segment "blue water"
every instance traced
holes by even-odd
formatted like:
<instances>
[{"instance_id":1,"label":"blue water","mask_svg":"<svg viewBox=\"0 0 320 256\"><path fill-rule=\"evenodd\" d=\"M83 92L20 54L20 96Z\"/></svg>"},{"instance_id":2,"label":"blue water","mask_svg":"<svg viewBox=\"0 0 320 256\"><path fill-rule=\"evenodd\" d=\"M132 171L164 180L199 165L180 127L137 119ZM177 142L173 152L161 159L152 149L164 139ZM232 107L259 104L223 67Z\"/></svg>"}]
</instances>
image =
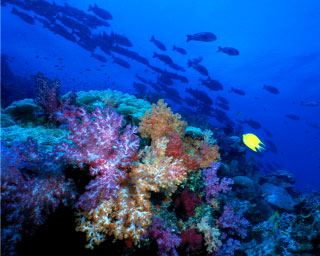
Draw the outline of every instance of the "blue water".
<instances>
[{"instance_id":1,"label":"blue water","mask_svg":"<svg viewBox=\"0 0 320 256\"><path fill-rule=\"evenodd\" d=\"M320 52L319 48L320 32L320 2L316 0L304 2L296 0L287 1L263 0L257 2L246 0L242 1L226 0L183 1L161 0L118 1L112 0L108 1L96 0L97 4L111 13L114 19L109 21L110 27L91 29L91 33L114 32L125 36L134 44L130 49L147 58L151 65L175 72L159 60L152 58L154 51L168 55L179 65L185 68L187 72L177 72L189 78L187 84L174 80L173 88L177 89L183 99L186 95L185 88L202 89L214 100L219 95L227 98L230 103L230 110L226 112L232 121L250 119L260 122L262 128L255 130L246 124L242 124L244 133L252 132L262 140L272 140L278 149L278 153L266 151L259 157L253 152L249 152L248 156L254 155L263 164L267 163L292 172L296 178L296 187L302 191L311 191L318 190L320 186L320 155L318 147L320 138L320 128L309 127L308 122L320 125L320 107L301 106L300 102L320 101ZM132 85L136 74L155 80L157 75L147 66L117 54L131 64L131 69L126 69L113 63L111 57L96 48L95 53L103 55L107 60L107 64L91 57L91 52L43 27L38 21L32 26L11 13L13 5L8 3L2 7L2 47L1 54L8 56L8 64L14 74L28 80L31 74L41 72L50 78L59 78L63 84L62 91L99 90L110 88L134 94L136 92ZM203 56L202 64L208 69L211 78L219 80L224 85L224 91L212 92L200 84L199 78L205 78L196 71L187 67L187 60ZM205 31L212 32L217 36L217 40L213 42L186 41L186 35ZM34 97L32 89L21 86L11 92L10 100ZM66 3L86 12L91 1L54 1L62 6ZM229 46L240 50L240 56L232 56L222 53L217 53L218 46ZM165 44L168 51L162 52L149 41L152 35ZM280 94L275 95L261 88L265 84L272 85L279 89ZM189 53L185 56L171 50L173 45L183 48ZM177 112L185 104L166 99ZM230 92L232 86L245 91L247 95L241 96ZM285 114L299 115L300 121L287 118ZM212 126L223 126L217 120L211 119ZM37 15L31 11L27 12L16 6L19 11L25 12L32 16ZM274 137L269 138L263 129L270 131ZM265 166L266 171L272 171Z\"/></svg>"}]
</instances>

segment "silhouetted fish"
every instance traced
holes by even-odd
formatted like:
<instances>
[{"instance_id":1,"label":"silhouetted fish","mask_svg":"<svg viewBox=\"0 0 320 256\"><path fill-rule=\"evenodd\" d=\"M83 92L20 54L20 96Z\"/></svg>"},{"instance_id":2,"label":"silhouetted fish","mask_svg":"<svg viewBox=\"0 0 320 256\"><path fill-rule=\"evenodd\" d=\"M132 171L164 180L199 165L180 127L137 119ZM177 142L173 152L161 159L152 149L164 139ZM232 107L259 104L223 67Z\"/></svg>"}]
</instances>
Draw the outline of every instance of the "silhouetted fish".
<instances>
[{"instance_id":1,"label":"silhouetted fish","mask_svg":"<svg viewBox=\"0 0 320 256\"><path fill-rule=\"evenodd\" d=\"M285 114L285 118L286 117L293 120L298 120L301 118L299 116L291 114Z\"/></svg>"},{"instance_id":2,"label":"silhouetted fish","mask_svg":"<svg viewBox=\"0 0 320 256\"><path fill-rule=\"evenodd\" d=\"M115 63L123 67L128 69L129 67L130 69L130 64L126 61L120 58L113 56L112 55L113 61L113 63Z\"/></svg>"},{"instance_id":3,"label":"silhouetted fish","mask_svg":"<svg viewBox=\"0 0 320 256\"><path fill-rule=\"evenodd\" d=\"M313 128L318 129L320 129L320 125L314 122L306 122L307 124L308 125Z\"/></svg>"},{"instance_id":4,"label":"silhouetted fish","mask_svg":"<svg viewBox=\"0 0 320 256\"><path fill-rule=\"evenodd\" d=\"M103 56L98 54L92 53L91 56L92 57L102 62L107 62L106 58Z\"/></svg>"},{"instance_id":5,"label":"silhouetted fish","mask_svg":"<svg viewBox=\"0 0 320 256\"><path fill-rule=\"evenodd\" d=\"M113 41L115 44L119 44L124 46L131 47L132 45L132 44L129 40L129 39L122 35L114 33L113 31L111 34L111 37Z\"/></svg>"},{"instance_id":6,"label":"silhouetted fish","mask_svg":"<svg viewBox=\"0 0 320 256\"><path fill-rule=\"evenodd\" d=\"M207 42L218 40L217 39L216 35L210 32L199 32L201 33L197 33L192 35L187 35L187 39L186 41L188 42L192 40L196 41L200 41Z\"/></svg>"},{"instance_id":7,"label":"silhouetted fish","mask_svg":"<svg viewBox=\"0 0 320 256\"><path fill-rule=\"evenodd\" d=\"M271 138L274 136L270 133L272 132L270 132L268 130L264 128L265 129L263 129L267 136Z\"/></svg>"},{"instance_id":8,"label":"silhouetted fish","mask_svg":"<svg viewBox=\"0 0 320 256\"><path fill-rule=\"evenodd\" d=\"M35 24L35 20L29 15L23 12L19 11L14 7L13 6L11 13L21 18L21 19L29 24Z\"/></svg>"},{"instance_id":9,"label":"silhouetted fish","mask_svg":"<svg viewBox=\"0 0 320 256\"><path fill-rule=\"evenodd\" d=\"M222 103L216 102L215 101L215 105L225 110L229 110L230 109L228 105Z\"/></svg>"},{"instance_id":10,"label":"silhouetted fish","mask_svg":"<svg viewBox=\"0 0 320 256\"><path fill-rule=\"evenodd\" d=\"M210 98L206 92L196 89L188 88L187 87L186 92L190 94L195 98L204 103L208 105L212 105L213 103L212 99Z\"/></svg>"},{"instance_id":11,"label":"silhouetted fish","mask_svg":"<svg viewBox=\"0 0 320 256\"><path fill-rule=\"evenodd\" d=\"M224 104L229 104L229 101L225 98L221 96L217 96L216 101L218 101Z\"/></svg>"},{"instance_id":12,"label":"silhouetted fish","mask_svg":"<svg viewBox=\"0 0 320 256\"><path fill-rule=\"evenodd\" d=\"M233 92L239 95L242 95L243 96L247 94L242 90L238 89L232 87L231 90L231 92Z\"/></svg>"},{"instance_id":13,"label":"silhouetted fish","mask_svg":"<svg viewBox=\"0 0 320 256\"><path fill-rule=\"evenodd\" d=\"M163 54L159 54L155 52L154 51L154 55L153 58L157 58L166 64L169 65L173 64L173 63L172 59L168 56Z\"/></svg>"},{"instance_id":14,"label":"silhouetted fish","mask_svg":"<svg viewBox=\"0 0 320 256\"><path fill-rule=\"evenodd\" d=\"M236 49L232 47L222 47L218 46L218 51L216 52L222 52L232 56L236 56L239 55L239 51Z\"/></svg>"},{"instance_id":15,"label":"silhouetted fish","mask_svg":"<svg viewBox=\"0 0 320 256\"><path fill-rule=\"evenodd\" d=\"M61 14L56 16L56 19L60 21L64 26L68 27L73 30L77 30L82 34L89 34L91 33L90 29L86 26L75 20L70 18L63 14Z\"/></svg>"},{"instance_id":16,"label":"silhouetted fish","mask_svg":"<svg viewBox=\"0 0 320 256\"><path fill-rule=\"evenodd\" d=\"M138 93L142 95L144 95L147 89L147 86L141 83L137 83L135 82L134 81L133 86Z\"/></svg>"},{"instance_id":17,"label":"silhouetted fish","mask_svg":"<svg viewBox=\"0 0 320 256\"><path fill-rule=\"evenodd\" d=\"M211 90L216 91L223 90L223 86L222 85L219 81L212 79L209 77L206 79L200 79L201 83Z\"/></svg>"},{"instance_id":18,"label":"silhouetted fish","mask_svg":"<svg viewBox=\"0 0 320 256\"><path fill-rule=\"evenodd\" d=\"M173 63L169 65L172 69L179 71L186 72L186 70L182 67L174 63Z\"/></svg>"},{"instance_id":19,"label":"silhouetted fish","mask_svg":"<svg viewBox=\"0 0 320 256\"><path fill-rule=\"evenodd\" d=\"M264 141L267 145L267 149L274 153L278 153L277 147L275 145L273 141L266 139L264 139Z\"/></svg>"},{"instance_id":20,"label":"silhouetted fish","mask_svg":"<svg viewBox=\"0 0 320 256\"><path fill-rule=\"evenodd\" d=\"M161 42L157 40L156 40L154 36L153 35L150 41L153 42L156 46L158 48L161 50L165 51L166 49L165 45Z\"/></svg>"},{"instance_id":21,"label":"silhouetted fish","mask_svg":"<svg viewBox=\"0 0 320 256\"><path fill-rule=\"evenodd\" d=\"M268 85L264 85L263 88L264 89L268 91L273 94L279 94L279 91L276 87Z\"/></svg>"},{"instance_id":22,"label":"silhouetted fish","mask_svg":"<svg viewBox=\"0 0 320 256\"><path fill-rule=\"evenodd\" d=\"M259 129L261 128L261 124L258 122L250 119L248 120L243 121L251 127L251 128L255 129Z\"/></svg>"},{"instance_id":23,"label":"silhouetted fish","mask_svg":"<svg viewBox=\"0 0 320 256\"><path fill-rule=\"evenodd\" d=\"M173 49L172 50L177 52L183 55L186 55L187 53L185 49L178 47L177 48L174 44L173 47Z\"/></svg>"},{"instance_id":24,"label":"silhouetted fish","mask_svg":"<svg viewBox=\"0 0 320 256\"><path fill-rule=\"evenodd\" d=\"M107 20L112 20L112 15L107 11L101 8L99 8L95 3L94 6L89 5L88 11L92 11L94 13L99 17L102 19Z\"/></svg>"},{"instance_id":25,"label":"silhouetted fish","mask_svg":"<svg viewBox=\"0 0 320 256\"><path fill-rule=\"evenodd\" d=\"M137 80L138 78L141 82L146 83L148 83L148 80L147 79L142 77L137 74L136 73Z\"/></svg>"}]
</instances>

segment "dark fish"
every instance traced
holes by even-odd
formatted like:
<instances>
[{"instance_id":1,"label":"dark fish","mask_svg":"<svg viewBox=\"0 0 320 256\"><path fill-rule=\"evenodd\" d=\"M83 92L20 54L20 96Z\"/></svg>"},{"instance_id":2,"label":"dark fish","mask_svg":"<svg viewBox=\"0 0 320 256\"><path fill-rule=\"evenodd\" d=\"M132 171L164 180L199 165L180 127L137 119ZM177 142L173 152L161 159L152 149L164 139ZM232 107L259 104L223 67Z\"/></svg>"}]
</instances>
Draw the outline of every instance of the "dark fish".
<instances>
[{"instance_id":1,"label":"dark fish","mask_svg":"<svg viewBox=\"0 0 320 256\"><path fill-rule=\"evenodd\" d=\"M267 136L271 138L273 137L272 133L266 129L265 128L263 129Z\"/></svg>"},{"instance_id":2,"label":"dark fish","mask_svg":"<svg viewBox=\"0 0 320 256\"><path fill-rule=\"evenodd\" d=\"M102 62L107 62L106 58L103 56L98 54L92 53L91 56L92 57Z\"/></svg>"},{"instance_id":3,"label":"dark fish","mask_svg":"<svg viewBox=\"0 0 320 256\"><path fill-rule=\"evenodd\" d=\"M191 65L199 64L203 59L201 56L200 57L189 60L188 61L188 65L187 63L188 67L189 67L193 66Z\"/></svg>"},{"instance_id":4,"label":"dark fish","mask_svg":"<svg viewBox=\"0 0 320 256\"><path fill-rule=\"evenodd\" d=\"M102 19L107 20L112 20L112 15L107 11L101 8L99 8L95 3L94 6L89 5L88 11L92 11L94 13L99 17Z\"/></svg>"},{"instance_id":5,"label":"dark fish","mask_svg":"<svg viewBox=\"0 0 320 256\"><path fill-rule=\"evenodd\" d=\"M315 107L319 106L320 105L319 101L308 101L310 102L301 101L300 105L304 106Z\"/></svg>"},{"instance_id":6,"label":"dark fish","mask_svg":"<svg viewBox=\"0 0 320 256\"><path fill-rule=\"evenodd\" d=\"M215 105L225 110L229 110L230 109L228 105L222 103L216 102Z\"/></svg>"},{"instance_id":7,"label":"dark fish","mask_svg":"<svg viewBox=\"0 0 320 256\"><path fill-rule=\"evenodd\" d=\"M266 139L264 139L265 144L266 142L267 148L267 149L276 154L277 152L278 154L278 150L273 141Z\"/></svg>"},{"instance_id":8,"label":"dark fish","mask_svg":"<svg viewBox=\"0 0 320 256\"><path fill-rule=\"evenodd\" d=\"M156 40L154 36L153 35L150 41L154 43L157 47L158 48L161 50L166 51L166 49L165 45L161 42L157 40Z\"/></svg>"},{"instance_id":9,"label":"dark fish","mask_svg":"<svg viewBox=\"0 0 320 256\"><path fill-rule=\"evenodd\" d=\"M178 47L177 47L174 45L172 50L177 52L183 55L186 55L187 53L185 49Z\"/></svg>"},{"instance_id":10,"label":"dark fish","mask_svg":"<svg viewBox=\"0 0 320 256\"><path fill-rule=\"evenodd\" d=\"M187 35L187 39L186 41L188 42L192 40L197 41L199 41L208 42L217 40L216 34L215 36L213 33L209 32L199 32L201 33L197 33L192 35Z\"/></svg>"},{"instance_id":11,"label":"dark fish","mask_svg":"<svg viewBox=\"0 0 320 256\"><path fill-rule=\"evenodd\" d=\"M120 58L113 56L112 55L113 61L113 63L115 63L123 67L128 69L129 67L130 69L130 64L126 61Z\"/></svg>"},{"instance_id":12,"label":"dark fish","mask_svg":"<svg viewBox=\"0 0 320 256\"><path fill-rule=\"evenodd\" d=\"M174 63L173 63L169 65L172 69L174 69L178 71L186 72L186 70L182 67Z\"/></svg>"},{"instance_id":13,"label":"dark fish","mask_svg":"<svg viewBox=\"0 0 320 256\"><path fill-rule=\"evenodd\" d=\"M208 105L212 105L213 103L212 99L210 98L206 92L196 89L188 88L187 87L186 92L190 94L195 98L204 103Z\"/></svg>"},{"instance_id":14,"label":"dark fish","mask_svg":"<svg viewBox=\"0 0 320 256\"><path fill-rule=\"evenodd\" d=\"M142 95L144 95L147 89L147 86L145 84L139 83L134 82L133 85L133 86L138 93Z\"/></svg>"},{"instance_id":15,"label":"dark fish","mask_svg":"<svg viewBox=\"0 0 320 256\"><path fill-rule=\"evenodd\" d=\"M264 85L263 88L264 89L268 91L273 94L279 94L279 91L276 87L268 85Z\"/></svg>"},{"instance_id":16,"label":"dark fish","mask_svg":"<svg viewBox=\"0 0 320 256\"><path fill-rule=\"evenodd\" d=\"M259 129L261 128L261 124L259 122L252 120L245 120L244 122L250 126L251 128L255 129Z\"/></svg>"},{"instance_id":17,"label":"dark fish","mask_svg":"<svg viewBox=\"0 0 320 256\"><path fill-rule=\"evenodd\" d=\"M91 33L90 29L86 26L73 19L70 18L63 14L61 14L56 16L56 19L60 21L64 26L68 27L73 30L78 30L82 35L82 33L86 34L90 34Z\"/></svg>"},{"instance_id":18,"label":"dark fish","mask_svg":"<svg viewBox=\"0 0 320 256\"><path fill-rule=\"evenodd\" d=\"M233 92L239 95L242 95L243 96L247 94L242 90L234 88L231 88L231 92Z\"/></svg>"},{"instance_id":19,"label":"dark fish","mask_svg":"<svg viewBox=\"0 0 320 256\"><path fill-rule=\"evenodd\" d=\"M290 114L285 114L285 118L286 117L293 120L300 120L300 117L296 115Z\"/></svg>"},{"instance_id":20,"label":"dark fish","mask_svg":"<svg viewBox=\"0 0 320 256\"><path fill-rule=\"evenodd\" d=\"M209 77L206 79L200 79L201 83L205 86L211 90L216 91L223 90L223 86L222 85L219 81L212 79Z\"/></svg>"},{"instance_id":21,"label":"dark fish","mask_svg":"<svg viewBox=\"0 0 320 256\"><path fill-rule=\"evenodd\" d=\"M23 12L19 11L14 7L13 6L11 13L21 18L21 19L29 24L35 24L35 20L29 15Z\"/></svg>"},{"instance_id":22,"label":"dark fish","mask_svg":"<svg viewBox=\"0 0 320 256\"><path fill-rule=\"evenodd\" d=\"M202 75L204 76L208 76L209 75L208 71L203 65L199 64L190 64L190 66L189 65L188 63L188 65L190 68L191 67L197 71Z\"/></svg>"},{"instance_id":23,"label":"dark fish","mask_svg":"<svg viewBox=\"0 0 320 256\"><path fill-rule=\"evenodd\" d=\"M214 115L215 119L219 121L221 123L233 123L232 121L225 112L216 108L214 110Z\"/></svg>"},{"instance_id":24,"label":"dark fish","mask_svg":"<svg viewBox=\"0 0 320 256\"><path fill-rule=\"evenodd\" d=\"M308 125L313 128L318 129L320 129L320 125L314 122L307 122L307 126Z\"/></svg>"},{"instance_id":25,"label":"dark fish","mask_svg":"<svg viewBox=\"0 0 320 256\"><path fill-rule=\"evenodd\" d=\"M144 83L148 83L148 80L142 77L137 74L136 75L137 79Z\"/></svg>"},{"instance_id":26,"label":"dark fish","mask_svg":"<svg viewBox=\"0 0 320 256\"><path fill-rule=\"evenodd\" d=\"M154 55L153 58L157 58L163 62L168 65L172 65L173 63L172 59L168 56L163 54L159 54L155 52L154 51Z\"/></svg>"},{"instance_id":27,"label":"dark fish","mask_svg":"<svg viewBox=\"0 0 320 256\"><path fill-rule=\"evenodd\" d=\"M57 34L61 36L70 41L75 42L76 42L76 39L73 34L69 33L67 29L63 26L59 24L53 23L52 23L47 26L48 25L44 25L44 27L46 27L55 34Z\"/></svg>"},{"instance_id":28,"label":"dark fish","mask_svg":"<svg viewBox=\"0 0 320 256\"><path fill-rule=\"evenodd\" d=\"M160 77L158 77L158 81L163 83L167 85L173 85L173 82L170 76L166 73L161 73Z\"/></svg>"},{"instance_id":29,"label":"dark fish","mask_svg":"<svg viewBox=\"0 0 320 256\"><path fill-rule=\"evenodd\" d=\"M136 61L148 66L150 65L148 59L147 59L144 57L139 55L138 53L128 49L124 48L120 46L116 45L117 46L112 46L110 50L116 52L121 55L125 56Z\"/></svg>"},{"instance_id":30,"label":"dark fish","mask_svg":"<svg viewBox=\"0 0 320 256\"><path fill-rule=\"evenodd\" d=\"M218 51L216 52L222 52L227 54L231 56L235 56L239 55L239 51L236 49L232 47L222 47L218 46Z\"/></svg>"},{"instance_id":31,"label":"dark fish","mask_svg":"<svg viewBox=\"0 0 320 256\"><path fill-rule=\"evenodd\" d=\"M218 101L224 104L229 104L229 101L225 98L221 96L217 96L216 101Z\"/></svg>"},{"instance_id":32,"label":"dark fish","mask_svg":"<svg viewBox=\"0 0 320 256\"><path fill-rule=\"evenodd\" d=\"M132 44L129 40L129 39L122 35L117 34L113 32L112 31L111 36L112 39L115 44L119 44L124 46L131 47L132 45Z\"/></svg>"}]
</instances>

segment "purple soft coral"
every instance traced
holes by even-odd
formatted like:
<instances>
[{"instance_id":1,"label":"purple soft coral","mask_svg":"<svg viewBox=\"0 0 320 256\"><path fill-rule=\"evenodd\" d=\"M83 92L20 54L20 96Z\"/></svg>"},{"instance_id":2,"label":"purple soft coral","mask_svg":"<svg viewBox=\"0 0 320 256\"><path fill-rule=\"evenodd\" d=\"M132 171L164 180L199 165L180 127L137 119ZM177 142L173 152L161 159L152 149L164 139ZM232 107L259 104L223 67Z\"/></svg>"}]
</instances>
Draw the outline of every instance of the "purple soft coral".
<instances>
[{"instance_id":1,"label":"purple soft coral","mask_svg":"<svg viewBox=\"0 0 320 256\"><path fill-rule=\"evenodd\" d=\"M161 256L169 256L167 255L177 256L178 254L177 250L175 249L180 245L181 241L181 238L171 232L170 228L163 229L163 227L164 223L162 219L155 217L153 220L152 225L150 226L146 235L150 236L152 239L157 241L158 247L158 255Z\"/></svg>"},{"instance_id":2,"label":"purple soft coral","mask_svg":"<svg viewBox=\"0 0 320 256\"><path fill-rule=\"evenodd\" d=\"M212 198L216 198L219 194L220 192L225 193L231 190L230 184L231 185L234 183L232 179L228 178L225 177L221 179L217 177L217 170L220 168L221 164L217 162L213 162L212 164L211 162L211 168L205 169L203 170L204 180L205 184L206 182L206 187L204 191L206 195L206 200L209 202Z\"/></svg>"},{"instance_id":3,"label":"purple soft coral","mask_svg":"<svg viewBox=\"0 0 320 256\"><path fill-rule=\"evenodd\" d=\"M70 133L66 138L74 143L63 142L58 145L57 150L65 153L65 158L70 162L75 161L81 169L87 163L89 167L90 174L97 177L89 183L86 188L88 191L83 194L79 199L78 205L88 211L97 206L99 198L103 198L107 200L111 197L116 197L119 186L119 182L126 178L126 168L131 164L133 156L139 146L139 137L134 134L138 131L136 127L127 126L122 134L119 133L122 126L123 117L118 115L116 112L106 108L105 111L97 107L93 113L89 114L84 108L80 108L72 112L69 111L64 113L65 120L70 120L69 129Z\"/></svg>"}]
</instances>

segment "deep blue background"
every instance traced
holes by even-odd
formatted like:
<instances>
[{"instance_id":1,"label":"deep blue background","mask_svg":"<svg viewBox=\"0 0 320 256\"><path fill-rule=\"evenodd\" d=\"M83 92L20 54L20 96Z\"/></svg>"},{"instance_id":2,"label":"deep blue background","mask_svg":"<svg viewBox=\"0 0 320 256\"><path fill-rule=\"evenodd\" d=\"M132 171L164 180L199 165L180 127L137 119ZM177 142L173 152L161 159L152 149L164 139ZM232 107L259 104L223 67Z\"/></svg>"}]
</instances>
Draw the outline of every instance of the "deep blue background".
<instances>
[{"instance_id":1,"label":"deep blue background","mask_svg":"<svg viewBox=\"0 0 320 256\"><path fill-rule=\"evenodd\" d=\"M181 0L177 1L171 0L132 0L122 1L114 0L104 1L94 1L113 15L110 28L104 28L108 32L113 31L127 36L133 44L132 50L148 58L150 63L162 68L166 68L160 61L152 58L154 51L161 52L149 41L152 35L167 45L166 54L170 55L176 63L186 68L189 84L175 82L174 86L184 98L186 87L203 89L214 99L218 94L229 99L231 108L229 114L232 119L252 119L258 121L273 134L273 141L278 149L278 154L267 152L263 153L262 162L277 162L282 168L294 173L297 179L297 187L303 191L320 190L320 154L319 150L320 130L307 125L307 121L320 124L320 107L307 107L299 105L301 101L320 101L320 2L316 0L303 1L299 0L282 1L270 0L253 1L249 0L205 0L201 1ZM102 63L91 57L89 52L43 28L41 24L29 25L11 13L12 5L2 6L2 54L8 55L10 67L15 74L27 79L30 75L39 71L51 78L58 77L62 82L64 91L75 90L105 89L109 88L134 93L132 85L136 73L151 78L156 77L143 65L130 60L131 68L127 70L113 63L109 56L105 67L101 67ZM203 56L203 63L208 69L211 77L219 80L224 86L224 91L214 93L199 85L199 73L186 67L187 59ZM218 41L208 43L192 41L186 44L186 35L209 30L217 35ZM230 56L217 52L217 46L232 46L240 51L240 56ZM55 1L60 4L67 3L86 12L91 1ZM280 91L280 95L274 95L262 89L264 83L276 86ZM256 130L244 125L245 132L253 132L263 140L268 138L262 129ZM170 50L174 44L187 50L189 55L183 56ZM228 93L232 86L244 90L247 94L243 96ZM300 115L300 120L296 121L286 118L285 114ZM58 70L55 65L62 65L64 70Z\"/></svg>"}]
</instances>

